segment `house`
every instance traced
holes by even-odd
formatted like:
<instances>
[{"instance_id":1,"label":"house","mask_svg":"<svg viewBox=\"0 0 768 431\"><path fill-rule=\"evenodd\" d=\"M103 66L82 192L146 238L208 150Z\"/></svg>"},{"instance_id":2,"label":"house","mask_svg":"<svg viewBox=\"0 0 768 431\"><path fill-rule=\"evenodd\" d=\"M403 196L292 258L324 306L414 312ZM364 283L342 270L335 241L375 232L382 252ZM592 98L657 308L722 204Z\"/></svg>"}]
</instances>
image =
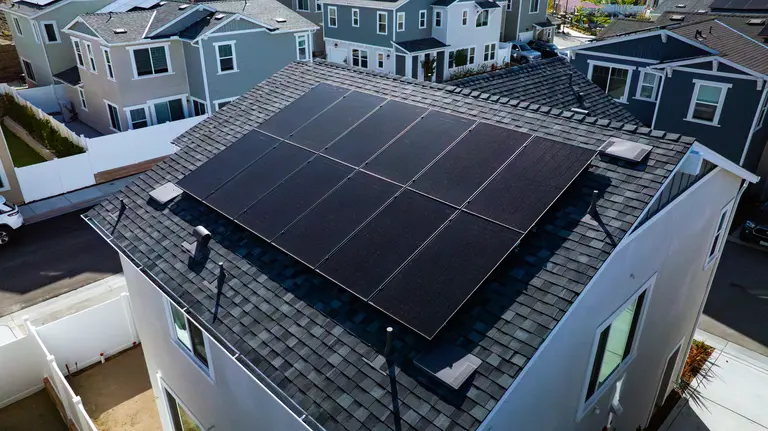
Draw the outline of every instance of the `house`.
<instances>
[{"instance_id":1,"label":"house","mask_svg":"<svg viewBox=\"0 0 768 431\"><path fill-rule=\"evenodd\" d=\"M317 26L320 30L313 33L312 47L313 51L313 55L318 57L324 55L325 49L322 29L323 19L322 0L277 0L285 6L292 9L297 13Z\"/></svg>"},{"instance_id":2,"label":"house","mask_svg":"<svg viewBox=\"0 0 768 431\"><path fill-rule=\"evenodd\" d=\"M93 12L110 3L113 0L41 0L39 1L12 1L0 3L0 9L8 23L27 83L31 86L42 86L54 84L53 76L67 69L75 63L69 36L61 31L65 26L80 14Z\"/></svg>"},{"instance_id":3,"label":"house","mask_svg":"<svg viewBox=\"0 0 768 431\"><path fill-rule=\"evenodd\" d=\"M637 118L648 127L695 137L698 141L732 161L759 175L766 173L768 168L763 157L768 139L768 123L766 119L768 88L764 85L768 75L768 46L765 41L767 15L728 15L666 13L645 28L638 29L636 23L620 20L609 26L601 41L565 49L573 66L626 107ZM620 29L629 22L629 29L626 33Z\"/></svg>"},{"instance_id":4,"label":"house","mask_svg":"<svg viewBox=\"0 0 768 431\"><path fill-rule=\"evenodd\" d=\"M358 68L426 80L441 82L461 67L487 66L502 61L498 54L499 36L501 30L502 10L496 1L416 0L381 1L377 0L327 0L323 2L324 10L324 35L328 60L335 63L345 64Z\"/></svg>"},{"instance_id":5,"label":"house","mask_svg":"<svg viewBox=\"0 0 768 431\"><path fill-rule=\"evenodd\" d=\"M562 57L556 57L448 82L450 85L491 95L541 105L566 111L570 110L603 119L617 121L622 123L642 125L623 105L617 102L570 65L569 61Z\"/></svg>"},{"instance_id":6,"label":"house","mask_svg":"<svg viewBox=\"0 0 768 431\"><path fill-rule=\"evenodd\" d=\"M504 16L502 23L501 42L517 40L526 42L533 39L544 40L551 42L553 41L556 28L559 21L547 15L548 3L544 0L508 0L504 6Z\"/></svg>"},{"instance_id":7,"label":"house","mask_svg":"<svg viewBox=\"0 0 768 431\"><path fill-rule=\"evenodd\" d=\"M120 254L139 334L165 429L179 430L181 417L204 429L265 429L284 430L437 429L496 430L633 429L644 426L680 372L742 190L757 177L690 138L447 86L363 71L322 61L293 63L177 139L178 152L84 217Z\"/></svg>"},{"instance_id":8,"label":"house","mask_svg":"<svg viewBox=\"0 0 768 431\"><path fill-rule=\"evenodd\" d=\"M111 9L79 16L66 26L63 32L71 38L70 50L74 53L72 67L57 74L57 81L67 84L69 97L80 120L104 133L124 131L214 112L290 62L311 60L313 24L274 0L254 0L247 2L183 3L161 2L145 10L120 12Z\"/></svg>"}]
</instances>

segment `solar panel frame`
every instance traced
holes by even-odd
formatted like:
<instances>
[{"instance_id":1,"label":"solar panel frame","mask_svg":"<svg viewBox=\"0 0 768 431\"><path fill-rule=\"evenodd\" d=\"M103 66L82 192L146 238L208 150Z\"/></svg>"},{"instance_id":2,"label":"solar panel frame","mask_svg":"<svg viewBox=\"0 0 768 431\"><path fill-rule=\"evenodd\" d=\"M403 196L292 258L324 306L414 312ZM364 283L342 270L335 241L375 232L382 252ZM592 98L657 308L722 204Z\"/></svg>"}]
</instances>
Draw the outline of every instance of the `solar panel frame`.
<instances>
[{"instance_id":1,"label":"solar panel frame","mask_svg":"<svg viewBox=\"0 0 768 431\"><path fill-rule=\"evenodd\" d=\"M338 101L345 95L352 91L342 88L322 83L313 87L301 96L285 107L274 114L258 126L257 129L279 138L285 138L305 124L313 119Z\"/></svg>"}]
</instances>

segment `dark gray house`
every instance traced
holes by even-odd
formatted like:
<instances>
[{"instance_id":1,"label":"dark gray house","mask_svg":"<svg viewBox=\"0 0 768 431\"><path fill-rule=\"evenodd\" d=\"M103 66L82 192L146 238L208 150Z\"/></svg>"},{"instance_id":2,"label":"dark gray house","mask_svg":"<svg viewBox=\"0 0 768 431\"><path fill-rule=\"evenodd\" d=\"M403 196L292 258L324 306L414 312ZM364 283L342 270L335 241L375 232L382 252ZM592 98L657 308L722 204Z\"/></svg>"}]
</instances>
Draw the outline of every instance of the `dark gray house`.
<instances>
[{"instance_id":1,"label":"dark gray house","mask_svg":"<svg viewBox=\"0 0 768 431\"><path fill-rule=\"evenodd\" d=\"M767 15L674 14L667 12L654 23L647 23L647 28L638 29L637 23L620 20L610 26L600 41L565 50L573 66L629 110L632 114L649 127L696 137L699 141L736 163L765 178L768 173L768 162L764 156L768 134L766 115L768 103L768 46L765 42Z\"/></svg>"}]
</instances>

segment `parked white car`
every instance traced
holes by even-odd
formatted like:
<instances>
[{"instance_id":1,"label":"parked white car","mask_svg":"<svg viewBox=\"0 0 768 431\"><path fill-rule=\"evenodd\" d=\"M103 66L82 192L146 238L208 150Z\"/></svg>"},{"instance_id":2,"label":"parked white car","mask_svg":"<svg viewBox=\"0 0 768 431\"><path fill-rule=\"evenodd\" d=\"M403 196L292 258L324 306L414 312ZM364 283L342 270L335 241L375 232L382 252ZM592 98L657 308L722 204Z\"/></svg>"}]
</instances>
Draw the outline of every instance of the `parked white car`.
<instances>
[{"instance_id":1,"label":"parked white car","mask_svg":"<svg viewBox=\"0 0 768 431\"><path fill-rule=\"evenodd\" d=\"M24 223L23 217L20 212L17 206L6 201L4 197L0 196L0 246L6 245L10 241L13 231L19 229Z\"/></svg>"}]
</instances>

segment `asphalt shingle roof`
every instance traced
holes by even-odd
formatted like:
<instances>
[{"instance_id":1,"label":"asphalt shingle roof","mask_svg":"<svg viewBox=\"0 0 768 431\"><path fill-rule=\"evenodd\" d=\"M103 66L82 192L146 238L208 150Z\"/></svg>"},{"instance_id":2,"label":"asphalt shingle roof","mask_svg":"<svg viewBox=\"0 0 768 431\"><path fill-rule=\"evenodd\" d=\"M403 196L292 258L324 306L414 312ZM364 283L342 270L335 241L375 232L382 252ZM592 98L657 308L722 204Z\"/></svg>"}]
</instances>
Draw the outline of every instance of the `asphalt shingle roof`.
<instances>
[{"instance_id":1,"label":"asphalt shingle roof","mask_svg":"<svg viewBox=\"0 0 768 431\"><path fill-rule=\"evenodd\" d=\"M110 13L102 13L86 14L80 15L80 18L90 27L95 31L97 35L109 43L121 43L137 41L142 39L155 11L153 10ZM115 33L115 29L125 29L126 33ZM169 7L167 5L160 7Z\"/></svg>"},{"instance_id":2,"label":"asphalt shingle roof","mask_svg":"<svg viewBox=\"0 0 768 431\"><path fill-rule=\"evenodd\" d=\"M639 121L620 104L615 101L570 65L566 58L556 57L519 66L469 77L446 83L456 86L494 95L565 110L572 108L586 109L595 117L639 125ZM583 105L579 101L579 93L583 94Z\"/></svg>"},{"instance_id":3,"label":"asphalt shingle roof","mask_svg":"<svg viewBox=\"0 0 768 431\"><path fill-rule=\"evenodd\" d=\"M276 0L249 0L246 2L240 1L216 1L201 3L212 7L219 11L240 14L260 22L272 29L287 31L318 29L316 25ZM275 18L282 18L286 20L285 22L277 22Z\"/></svg>"},{"instance_id":4,"label":"asphalt shingle roof","mask_svg":"<svg viewBox=\"0 0 768 431\"><path fill-rule=\"evenodd\" d=\"M78 86L81 82L80 73L77 65L67 69L56 74L54 74L54 78L64 82L72 86Z\"/></svg>"},{"instance_id":5,"label":"asphalt shingle roof","mask_svg":"<svg viewBox=\"0 0 768 431\"><path fill-rule=\"evenodd\" d=\"M293 63L174 140L181 149L88 214L123 251L176 302L188 308L190 316L231 351L259 379L262 373L305 412L311 427L347 431L396 429L396 421L402 430L474 430L479 426L635 221L692 144L693 139L486 94L480 92L358 70L324 62ZM598 155L520 244L431 342L411 331L187 194L162 207L148 199L149 192L168 181L177 181L320 82L392 98L595 149L611 136L629 139L654 146L647 161L631 164ZM454 344L483 361L471 379L458 392L435 383L413 364L412 359L434 343ZM181 243L193 241L192 228L203 224L212 234L208 261L188 267L188 256ZM228 272L217 322L211 324L217 274L220 261ZM599 191L598 208L604 228L583 219L595 189ZM389 368L382 356L387 325L395 328L394 354ZM112 214L118 214L121 199L128 207L116 225ZM396 385L397 410L393 409L393 381Z\"/></svg>"},{"instance_id":6,"label":"asphalt shingle roof","mask_svg":"<svg viewBox=\"0 0 768 431\"><path fill-rule=\"evenodd\" d=\"M392 42L407 52L411 53L415 53L437 49L444 48L449 46L435 38L432 37L428 38L406 41L398 42Z\"/></svg>"}]
</instances>

